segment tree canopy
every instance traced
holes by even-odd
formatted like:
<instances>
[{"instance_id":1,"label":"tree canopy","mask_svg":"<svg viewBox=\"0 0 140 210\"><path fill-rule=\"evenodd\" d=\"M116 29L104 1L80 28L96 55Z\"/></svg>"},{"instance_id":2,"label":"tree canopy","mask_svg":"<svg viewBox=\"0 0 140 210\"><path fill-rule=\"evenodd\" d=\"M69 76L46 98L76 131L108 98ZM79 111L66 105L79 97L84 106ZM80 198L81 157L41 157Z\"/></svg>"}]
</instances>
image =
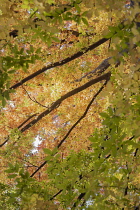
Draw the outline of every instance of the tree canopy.
<instances>
[{"instance_id":1,"label":"tree canopy","mask_svg":"<svg viewBox=\"0 0 140 210\"><path fill-rule=\"evenodd\" d=\"M1 55L0 62L0 145L1 149L0 182L0 209L11 210L52 210L109 209L116 210L139 209L140 191L139 141L140 135L140 62L139 54L140 50L140 4L138 0L132 1L114 0L0 0L0 51Z\"/></svg>"}]
</instances>

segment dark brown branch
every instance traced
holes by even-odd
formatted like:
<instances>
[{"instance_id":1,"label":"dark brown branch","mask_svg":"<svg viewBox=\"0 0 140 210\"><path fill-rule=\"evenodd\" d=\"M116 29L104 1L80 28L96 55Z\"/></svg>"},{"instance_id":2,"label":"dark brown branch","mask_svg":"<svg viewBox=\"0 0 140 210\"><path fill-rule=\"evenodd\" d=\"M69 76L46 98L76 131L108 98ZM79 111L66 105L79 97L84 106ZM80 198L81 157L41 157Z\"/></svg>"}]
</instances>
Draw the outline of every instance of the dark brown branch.
<instances>
[{"instance_id":1,"label":"dark brown branch","mask_svg":"<svg viewBox=\"0 0 140 210\"><path fill-rule=\"evenodd\" d=\"M52 68L56 67L61 66L71 61L76 59L77 58L78 58L83 55L89 51L94 49L107 41L108 41L108 38L103 38L98 41L89 46L89 47L81 49L82 50L78 52L73 55L62 60L54 63L47 66L45 66L41 69L28 76L19 82L14 85L9 88L11 89L15 89L23 84L28 81L32 79L42 73Z\"/></svg>"},{"instance_id":2,"label":"dark brown branch","mask_svg":"<svg viewBox=\"0 0 140 210\"><path fill-rule=\"evenodd\" d=\"M109 57L105 59L98 65L100 66L98 66L93 70L85 74L85 75L78 79L74 80L74 82L78 82L82 80L84 78L88 78L89 80L92 76L93 77L94 74L100 75L102 73L112 65L108 62L114 57ZM127 48L118 53L119 56L123 56L123 53L128 53L128 49ZM118 67L120 64L121 63L119 59L115 62L115 67ZM135 45L131 48L134 49L138 46L134 44Z\"/></svg>"},{"instance_id":3,"label":"dark brown branch","mask_svg":"<svg viewBox=\"0 0 140 210\"><path fill-rule=\"evenodd\" d=\"M87 77L88 79L92 77L92 75L96 73L100 74L103 73L107 68L108 70L108 68L111 64L110 65L109 60L113 57L110 57L105 59L100 63L102 64L98 64L100 65L93 70L87 73L85 73L87 74L78 79L74 80L74 82L80 82L82 79Z\"/></svg>"},{"instance_id":4,"label":"dark brown branch","mask_svg":"<svg viewBox=\"0 0 140 210\"><path fill-rule=\"evenodd\" d=\"M103 85L99 90L94 96L93 98L88 105L85 112L84 113L79 119L71 128L67 134L64 138L59 144L58 147L60 145L61 147L61 145L67 137L73 128L84 118L88 111L91 105L97 96L102 91L104 87L107 83L109 79L108 80L107 79ZM82 193L78 196L77 200L73 205L72 209L76 207L77 206L79 201L84 197L86 193L84 193L86 192ZM110 155L106 158L104 159L106 159L110 157Z\"/></svg>"},{"instance_id":5,"label":"dark brown branch","mask_svg":"<svg viewBox=\"0 0 140 210\"><path fill-rule=\"evenodd\" d=\"M43 105L36 100L35 97L33 100L31 97L28 92L24 87L22 84L22 87L27 94L30 100L45 108L49 108L47 106Z\"/></svg>"},{"instance_id":6,"label":"dark brown branch","mask_svg":"<svg viewBox=\"0 0 140 210\"><path fill-rule=\"evenodd\" d=\"M45 165L46 165L47 161L44 161L34 172L29 176L32 177Z\"/></svg>"},{"instance_id":7,"label":"dark brown branch","mask_svg":"<svg viewBox=\"0 0 140 210\"><path fill-rule=\"evenodd\" d=\"M136 149L134 153L134 157L136 157L138 152L139 148L136 148Z\"/></svg>"},{"instance_id":8,"label":"dark brown branch","mask_svg":"<svg viewBox=\"0 0 140 210\"><path fill-rule=\"evenodd\" d=\"M93 78L93 75L97 73L98 75L102 73L112 65L108 62L114 57L109 57L105 59L101 62L102 63L98 65L100 66L98 66L93 70L87 73L85 73L87 74L78 79L74 80L74 82L79 82L84 78L88 78L89 80L92 76ZM120 61L116 61L115 66L116 67L118 67L120 65Z\"/></svg>"},{"instance_id":9,"label":"dark brown branch","mask_svg":"<svg viewBox=\"0 0 140 210\"><path fill-rule=\"evenodd\" d=\"M36 114L38 113L34 114L28 117L28 119L27 119L17 127L18 129L22 127L25 123L35 116L38 115Z\"/></svg>"},{"instance_id":10,"label":"dark brown branch","mask_svg":"<svg viewBox=\"0 0 140 210\"><path fill-rule=\"evenodd\" d=\"M24 132L25 131L34 125L40 120L51 112L55 109L66 99L84 90L92 85L97 83L103 80L107 80L110 77L111 73L112 72L109 72L105 74L92 80L77 88L76 88L73 90L69 92L64 95L59 99L52 104L49 108L36 117L37 118L33 120L20 130L22 131L20 132Z\"/></svg>"},{"instance_id":11,"label":"dark brown branch","mask_svg":"<svg viewBox=\"0 0 140 210\"><path fill-rule=\"evenodd\" d=\"M64 190L59 190L59 192L58 192L49 199L52 200Z\"/></svg>"},{"instance_id":12,"label":"dark brown branch","mask_svg":"<svg viewBox=\"0 0 140 210\"><path fill-rule=\"evenodd\" d=\"M0 143L0 147L4 146L9 140L9 136L8 136L5 141L1 144Z\"/></svg>"},{"instance_id":13,"label":"dark brown branch","mask_svg":"<svg viewBox=\"0 0 140 210\"><path fill-rule=\"evenodd\" d=\"M72 207L73 210L78 204L78 200L79 201L84 197L86 193L84 193L86 192L82 193L78 196L77 200Z\"/></svg>"},{"instance_id":14,"label":"dark brown branch","mask_svg":"<svg viewBox=\"0 0 140 210\"><path fill-rule=\"evenodd\" d=\"M30 116L22 123L17 127L19 129L28 121L32 118L37 115L37 114L37 113ZM4 146L9 140L9 136L8 135L6 139L1 145L0 143L0 147Z\"/></svg>"},{"instance_id":15,"label":"dark brown branch","mask_svg":"<svg viewBox=\"0 0 140 210\"><path fill-rule=\"evenodd\" d=\"M68 132L58 145L57 147L59 148L69 135L73 129L78 125L76 124L80 124L79 123L86 115L89 109L93 102L103 89L109 80L109 78L108 78L99 90L93 97L89 104L88 105L84 113L76 122L70 129Z\"/></svg>"},{"instance_id":16,"label":"dark brown branch","mask_svg":"<svg viewBox=\"0 0 140 210\"><path fill-rule=\"evenodd\" d=\"M55 109L66 99L84 90L92 85L97 83L103 80L107 80L110 77L111 73L112 72L109 72L105 74L92 80L77 88L69 92L64 95L59 99L52 104L49 108L36 117L37 118L33 120L26 125L20 130L21 132L22 133L34 125L40 120L51 112ZM34 115L33 115L26 120L19 126L17 127L19 128L24 124L32 117L36 115L35 113ZM0 147L1 147L6 143L8 142L9 138L8 136L6 140L6 141L1 144Z\"/></svg>"},{"instance_id":17,"label":"dark brown branch","mask_svg":"<svg viewBox=\"0 0 140 210\"><path fill-rule=\"evenodd\" d=\"M108 74L107 78L106 76L106 80L105 82L96 94L95 94L90 102L87 107L83 115L79 118L77 122L73 125L65 136L60 142L57 146L57 148L61 148L60 147L69 135L71 132L76 126L86 115L91 105L96 98L103 89L107 83L109 81L110 77L111 74ZM32 174L30 177L33 177L45 164L46 166L47 161L44 161Z\"/></svg>"}]
</instances>

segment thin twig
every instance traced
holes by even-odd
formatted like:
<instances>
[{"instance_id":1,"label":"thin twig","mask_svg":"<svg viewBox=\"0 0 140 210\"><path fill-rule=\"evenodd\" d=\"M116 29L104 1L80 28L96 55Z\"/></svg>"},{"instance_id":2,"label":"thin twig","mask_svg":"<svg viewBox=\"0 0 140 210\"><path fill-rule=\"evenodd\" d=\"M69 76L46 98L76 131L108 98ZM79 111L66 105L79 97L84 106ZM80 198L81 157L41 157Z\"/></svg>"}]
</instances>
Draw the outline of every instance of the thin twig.
<instances>
[{"instance_id":1,"label":"thin twig","mask_svg":"<svg viewBox=\"0 0 140 210\"><path fill-rule=\"evenodd\" d=\"M111 154L107 155L105 158L104 156L104 161L110 158L111 156ZM64 190L61 189L59 192L59 193L57 193L53 196L51 197L54 198ZM84 175L83 177L81 173L79 176L79 180L83 179L84 177ZM118 186L104 186L104 188L107 187L115 187L116 188L117 187L118 189ZM135 137L133 136L128 139L131 140ZM101 154L97 157L100 159L101 158ZM93 172L94 170L93 168L89 173ZM123 187L122 189L126 190L126 188L124 189ZM118 151L120 148L117 148ZM122 145L121 146L122 148ZM76 180L76 182L77 182L77 181ZM51 198L51 200L52 200L52 199ZM61 192L60 192L60 191L61 191Z\"/></svg>"},{"instance_id":2,"label":"thin twig","mask_svg":"<svg viewBox=\"0 0 140 210\"><path fill-rule=\"evenodd\" d=\"M50 113L55 109L66 99L80 92L93 85L94 84L95 84L103 80L108 80L106 79L110 78L111 72L109 72L101 76L91 80L83 85L70 91L62 96L57 100L46 110L36 117L37 118L33 120L26 125L21 130L21 132L24 132L25 131L34 125L44 117Z\"/></svg>"},{"instance_id":3,"label":"thin twig","mask_svg":"<svg viewBox=\"0 0 140 210\"><path fill-rule=\"evenodd\" d=\"M107 77L105 82L101 87L98 92L94 95L92 99L88 105L84 113L77 121L70 129L65 136L60 142L57 146L56 148L60 148L61 146L64 142L71 132L76 126L86 115L89 109L93 102L103 89L109 80L110 78L109 74L108 77ZM44 161L31 175L30 177L33 177L45 164L46 166L47 161Z\"/></svg>"},{"instance_id":4,"label":"thin twig","mask_svg":"<svg viewBox=\"0 0 140 210\"><path fill-rule=\"evenodd\" d=\"M48 108L50 107L43 105L34 98L33 100L30 95L23 85L22 86L22 87L27 94L31 101L32 101L38 104L43 107Z\"/></svg>"},{"instance_id":5,"label":"thin twig","mask_svg":"<svg viewBox=\"0 0 140 210\"><path fill-rule=\"evenodd\" d=\"M33 120L23 127L20 131L22 133L26 131L28 129L34 125L43 118L50 113L55 109L59 107L62 102L66 99L78 93L95 84L102 81L102 80L106 80L111 77L111 72L109 72L96 78L91 80L83 85L70 91L62 96L57 100L53 103L51 105L49 108L40 114ZM5 142L0 145L1 148L7 141L8 143L9 138L7 137ZM24 124L26 122L25 120ZM30 117L27 119L28 120Z\"/></svg>"},{"instance_id":6,"label":"thin twig","mask_svg":"<svg viewBox=\"0 0 140 210\"><path fill-rule=\"evenodd\" d=\"M109 80L109 77L108 80L105 81L105 82L96 94L95 94L90 102L87 107L84 113L77 121L70 129L63 139L61 140L57 147L59 148L62 144L72 131L77 125L77 124L81 123L80 122L86 115L93 102L103 89Z\"/></svg>"}]
</instances>

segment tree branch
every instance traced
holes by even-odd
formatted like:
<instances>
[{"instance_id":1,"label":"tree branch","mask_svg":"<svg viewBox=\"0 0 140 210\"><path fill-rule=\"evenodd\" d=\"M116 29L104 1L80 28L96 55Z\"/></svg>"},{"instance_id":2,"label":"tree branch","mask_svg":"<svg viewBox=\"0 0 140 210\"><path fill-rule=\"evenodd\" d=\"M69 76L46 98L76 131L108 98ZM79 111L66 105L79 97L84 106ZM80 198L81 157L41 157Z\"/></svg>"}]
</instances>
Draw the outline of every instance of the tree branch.
<instances>
[{"instance_id":1,"label":"tree branch","mask_svg":"<svg viewBox=\"0 0 140 210\"><path fill-rule=\"evenodd\" d=\"M73 90L67 93L60 98L56 101L46 110L36 117L36 119L35 119L30 122L24 127L21 130L21 132L24 132L25 131L34 125L40 120L51 112L55 109L66 99L84 90L92 85L97 83L103 80L107 80L111 76L111 72L109 72L105 74L92 80L77 88L76 88Z\"/></svg>"},{"instance_id":2,"label":"tree branch","mask_svg":"<svg viewBox=\"0 0 140 210\"><path fill-rule=\"evenodd\" d=\"M94 95L92 99L88 105L84 113L76 122L70 129L68 132L58 145L57 147L59 148L69 135L71 132L77 125L86 115L88 111L89 110L91 105L92 105L93 102L103 89L109 80L109 77L101 87L98 92Z\"/></svg>"},{"instance_id":3,"label":"tree branch","mask_svg":"<svg viewBox=\"0 0 140 210\"><path fill-rule=\"evenodd\" d=\"M50 200L52 200L64 190L59 190L56 194L51 197Z\"/></svg>"},{"instance_id":4,"label":"tree branch","mask_svg":"<svg viewBox=\"0 0 140 210\"><path fill-rule=\"evenodd\" d=\"M46 110L36 117L37 118L33 120L26 125L20 130L21 132L22 133L34 125L40 120L51 112L55 109L58 108L59 105L66 99L80 92L93 85L94 84L95 84L103 80L107 80L111 76L111 72L109 72L105 74L92 80L77 88L76 88L73 90L69 92L62 96L56 101ZM30 119L34 116L36 116L36 114L35 114L31 116L26 120L19 126L17 127L20 128L24 125L22 124L24 124ZM9 140L9 137L7 137L5 141L6 142L3 142L0 146L1 147L6 144Z\"/></svg>"},{"instance_id":5,"label":"tree branch","mask_svg":"<svg viewBox=\"0 0 140 210\"><path fill-rule=\"evenodd\" d=\"M109 59L110 61L112 57L109 57L105 59L99 64L100 65L93 70L85 74L85 75L78 79L74 80L74 82L80 82L82 79L87 77L89 80L92 76L93 78L93 74L97 73L98 75L102 73L112 65L109 63ZM118 67L120 65L120 61L117 61L115 65L115 67Z\"/></svg>"},{"instance_id":6,"label":"tree branch","mask_svg":"<svg viewBox=\"0 0 140 210\"><path fill-rule=\"evenodd\" d=\"M93 76L92 75L92 74L99 73L99 74L105 71L111 64L108 62L112 57L110 57L105 59L100 63L102 64L98 64L100 65L93 70L85 74L85 75L78 79L74 80L74 82L80 82L82 79L87 77L88 79Z\"/></svg>"},{"instance_id":7,"label":"tree branch","mask_svg":"<svg viewBox=\"0 0 140 210\"><path fill-rule=\"evenodd\" d=\"M93 102L103 89L109 80L110 79L110 75L109 73L108 77L107 77L105 82L101 87L98 92L94 95L92 99L88 105L83 115L79 118L77 122L73 125L65 136L60 142L57 146L57 148L60 148L63 143L69 135L71 132L76 126L86 115L90 107ZM44 161L31 175L30 177L33 177L45 164L46 166L47 161Z\"/></svg>"},{"instance_id":8,"label":"tree branch","mask_svg":"<svg viewBox=\"0 0 140 210\"><path fill-rule=\"evenodd\" d=\"M104 43L110 39L107 38L103 38L98 41L94 43L88 47L87 48L83 48L78 52L69 57L66 58L60 61L54 63L47 66L45 66L41 69L28 76L19 82L14 85L9 88L11 89L15 89L23 84L28 81L32 79L42 73L52 68L64 65L65 64L70 62L71 61L76 59L77 58L78 58L83 55L89 51L94 49Z\"/></svg>"},{"instance_id":9,"label":"tree branch","mask_svg":"<svg viewBox=\"0 0 140 210\"><path fill-rule=\"evenodd\" d=\"M18 129L22 127L25 123L35 116L38 115L36 114L38 113L34 114L30 116L22 123L17 127Z\"/></svg>"},{"instance_id":10,"label":"tree branch","mask_svg":"<svg viewBox=\"0 0 140 210\"><path fill-rule=\"evenodd\" d=\"M30 100L34 102L43 107L48 108L47 106L43 105L36 100L35 97L33 100L31 97L28 92L24 87L22 84L22 87L27 94Z\"/></svg>"},{"instance_id":11,"label":"tree branch","mask_svg":"<svg viewBox=\"0 0 140 210\"><path fill-rule=\"evenodd\" d=\"M52 195L52 199L51 200L55 198L58 194L59 194L64 190L61 189L60 191L53 196ZM105 158L104 156L104 161L110 158L111 156L111 154L107 155ZM79 176L79 180L81 180L83 177L81 173ZM101 158L101 154L99 154L98 156L99 160ZM131 140L135 137L133 136L128 139ZM78 198L82 197L80 195L84 195L83 194L82 192L79 196ZM90 173L95 170L93 169L88 173ZM112 187L119 187L117 186L109 186ZM122 188L125 190L126 190L126 188ZM118 151L120 148L117 148ZM138 151L137 148L136 151ZM76 201L75 204L77 203ZM109 187L108 185L107 187ZM122 145L121 144L121 146L122 146ZM135 154L134 155L135 157ZM77 181L76 180L76 182L77 182ZM105 187L105 186L104 185L104 187ZM128 190L128 189L127 188L127 190ZM84 197L85 196L83 196L83 197ZM123 209L122 208L122 210L123 210Z\"/></svg>"},{"instance_id":12,"label":"tree branch","mask_svg":"<svg viewBox=\"0 0 140 210\"><path fill-rule=\"evenodd\" d=\"M86 193L84 193L86 192L82 193L78 196L77 201L73 204L72 209L73 209L78 205L78 201L79 201L84 197Z\"/></svg>"}]
</instances>

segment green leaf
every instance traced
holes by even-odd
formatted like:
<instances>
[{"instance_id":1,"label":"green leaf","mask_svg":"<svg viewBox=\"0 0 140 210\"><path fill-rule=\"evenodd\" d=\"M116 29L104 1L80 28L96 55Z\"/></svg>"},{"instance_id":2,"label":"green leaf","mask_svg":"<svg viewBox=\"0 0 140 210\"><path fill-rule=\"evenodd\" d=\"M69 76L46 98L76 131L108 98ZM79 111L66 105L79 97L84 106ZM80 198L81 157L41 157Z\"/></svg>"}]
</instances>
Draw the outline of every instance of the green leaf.
<instances>
[{"instance_id":1,"label":"green leaf","mask_svg":"<svg viewBox=\"0 0 140 210\"><path fill-rule=\"evenodd\" d=\"M6 102L5 98L2 98L2 106L5 107L6 106Z\"/></svg>"},{"instance_id":2,"label":"green leaf","mask_svg":"<svg viewBox=\"0 0 140 210\"><path fill-rule=\"evenodd\" d=\"M24 173L24 169L23 168L19 171L19 175L22 175Z\"/></svg>"},{"instance_id":3,"label":"green leaf","mask_svg":"<svg viewBox=\"0 0 140 210\"><path fill-rule=\"evenodd\" d=\"M29 172L28 171L24 174L25 178L29 178L30 176Z\"/></svg>"},{"instance_id":4,"label":"green leaf","mask_svg":"<svg viewBox=\"0 0 140 210\"><path fill-rule=\"evenodd\" d=\"M23 54L24 50L24 48L21 48L20 52L19 53L19 54Z\"/></svg>"},{"instance_id":5,"label":"green leaf","mask_svg":"<svg viewBox=\"0 0 140 210\"><path fill-rule=\"evenodd\" d=\"M7 90L8 91L4 91L4 97L8 100L10 100L9 91Z\"/></svg>"},{"instance_id":6,"label":"green leaf","mask_svg":"<svg viewBox=\"0 0 140 210\"><path fill-rule=\"evenodd\" d=\"M15 73L15 70L12 70L8 71L9 74L11 74Z\"/></svg>"},{"instance_id":7,"label":"green leaf","mask_svg":"<svg viewBox=\"0 0 140 210\"><path fill-rule=\"evenodd\" d=\"M58 152L58 148L54 148L52 151L52 155L54 155Z\"/></svg>"},{"instance_id":8,"label":"green leaf","mask_svg":"<svg viewBox=\"0 0 140 210\"><path fill-rule=\"evenodd\" d=\"M47 41L48 48L49 47L50 47L52 43L50 36L49 39L48 37L46 41Z\"/></svg>"},{"instance_id":9,"label":"green leaf","mask_svg":"<svg viewBox=\"0 0 140 210\"><path fill-rule=\"evenodd\" d=\"M79 14L81 11L80 6L79 8L78 4L75 3L74 6L76 9Z\"/></svg>"},{"instance_id":10,"label":"green leaf","mask_svg":"<svg viewBox=\"0 0 140 210\"><path fill-rule=\"evenodd\" d=\"M59 42L61 41L56 37L51 37L54 41Z\"/></svg>"},{"instance_id":11,"label":"green leaf","mask_svg":"<svg viewBox=\"0 0 140 210\"><path fill-rule=\"evenodd\" d=\"M37 55L39 53L41 53L41 48L38 48L36 51Z\"/></svg>"},{"instance_id":12,"label":"green leaf","mask_svg":"<svg viewBox=\"0 0 140 210\"><path fill-rule=\"evenodd\" d=\"M13 169L8 169L3 172L9 173L12 173L13 171Z\"/></svg>"},{"instance_id":13,"label":"green leaf","mask_svg":"<svg viewBox=\"0 0 140 210\"><path fill-rule=\"evenodd\" d=\"M82 20L84 24L88 26L88 22L87 19L82 17Z\"/></svg>"},{"instance_id":14,"label":"green leaf","mask_svg":"<svg viewBox=\"0 0 140 210\"><path fill-rule=\"evenodd\" d=\"M88 12L89 11L84 11L86 12L83 12L81 16L86 16Z\"/></svg>"},{"instance_id":15,"label":"green leaf","mask_svg":"<svg viewBox=\"0 0 140 210\"><path fill-rule=\"evenodd\" d=\"M103 112L99 114L101 115L100 116L104 118L109 118L109 115L107 113Z\"/></svg>"},{"instance_id":16,"label":"green leaf","mask_svg":"<svg viewBox=\"0 0 140 210\"><path fill-rule=\"evenodd\" d=\"M45 157L45 160L48 161L52 160L52 156L50 155L49 155Z\"/></svg>"},{"instance_id":17,"label":"green leaf","mask_svg":"<svg viewBox=\"0 0 140 210\"><path fill-rule=\"evenodd\" d=\"M30 45L30 52L33 53L34 51L34 49L32 45Z\"/></svg>"},{"instance_id":18,"label":"green leaf","mask_svg":"<svg viewBox=\"0 0 140 210\"><path fill-rule=\"evenodd\" d=\"M110 106L108 109L110 115L112 116L113 114L113 110Z\"/></svg>"},{"instance_id":19,"label":"green leaf","mask_svg":"<svg viewBox=\"0 0 140 210\"><path fill-rule=\"evenodd\" d=\"M113 37L114 33L110 32L108 34L103 37L108 39L112 37Z\"/></svg>"},{"instance_id":20,"label":"green leaf","mask_svg":"<svg viewBox=\"0 0 140 210\"><path fill-rule=\"evenodd\" d=\"M43 148L44 153L47 154L51 155L52 153L53 152L49 149L45 148Z\"/></svg>"},{"instance_id":21,"label":"green leaf","mask_svg":"<svg viewBox=\"0 0 140 210\"><path fill-rule=\"evenodd\" d=\"M10 89L10 93L15 93L16 92L15 89Z\"/></svg>"},{"instance_id":22,"label":"green leaf","mask_svg":"<svg viewBox=\"0 0 140 210\"><path fill-rule=\"evenodd\" d=\"M12 174L7 176L9 177L7 178L14 178L18 175L16 174Z\"/></svg>"}]
</instances>

